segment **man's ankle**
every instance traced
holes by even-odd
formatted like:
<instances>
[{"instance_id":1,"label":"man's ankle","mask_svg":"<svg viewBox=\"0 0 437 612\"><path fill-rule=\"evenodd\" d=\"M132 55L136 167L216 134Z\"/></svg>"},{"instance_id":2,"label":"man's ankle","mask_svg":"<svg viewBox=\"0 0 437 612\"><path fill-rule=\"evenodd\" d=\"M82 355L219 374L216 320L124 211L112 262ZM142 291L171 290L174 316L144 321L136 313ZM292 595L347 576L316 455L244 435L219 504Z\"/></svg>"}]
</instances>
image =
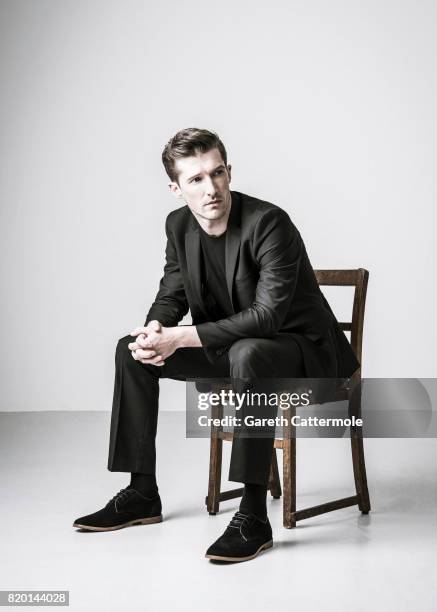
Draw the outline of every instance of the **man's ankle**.
<instances>
[{"instance_id":1,"label":"man's ankle","mask_svg":"<svg viewBox=\"0 0 437 612\"><path fill-rule=\"evenodd\" d=\"M245 483L244 491L240 506L240 512L248 514L253 514L262 520L267 519L267 507L266 503L267 495L267 485L262 485L249 483Z\"/></svg>"},{"instance_id":2,"label":"man's ankle","mask_svg":"<svg viewBox=\"0 0 437 612\"><path fill-rule=\"evenodd\" d=\"M131 473L131 480L130 484L128 488L133 488L146 497L152 497L158 495L158 488L155 475L153 474Z\"/></svg>"}]
</instances>

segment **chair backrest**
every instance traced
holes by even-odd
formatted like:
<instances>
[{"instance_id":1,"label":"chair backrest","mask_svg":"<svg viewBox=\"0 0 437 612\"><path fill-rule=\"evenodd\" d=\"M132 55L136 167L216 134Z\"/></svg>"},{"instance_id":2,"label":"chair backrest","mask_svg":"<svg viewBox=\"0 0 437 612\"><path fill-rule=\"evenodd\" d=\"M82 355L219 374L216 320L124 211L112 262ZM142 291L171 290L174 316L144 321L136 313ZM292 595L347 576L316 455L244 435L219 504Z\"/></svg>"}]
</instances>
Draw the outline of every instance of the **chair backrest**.
<instances>
[{"instance_id":1,"label":"chair backrest","mask_svg":"<svg viewBox=\"0 0 437 612\"><path fill-rule=\"evenodd\" d=\"M349 270L314 270L319 286L354 286L355 288L352 312L352 318L350 322L339 322L340 327L345 331L351 331L351 337L350 343L359 362L362 363L362 345L365 305L369 272L365 269L360 268Z\"/></svg>"}]
</instances>

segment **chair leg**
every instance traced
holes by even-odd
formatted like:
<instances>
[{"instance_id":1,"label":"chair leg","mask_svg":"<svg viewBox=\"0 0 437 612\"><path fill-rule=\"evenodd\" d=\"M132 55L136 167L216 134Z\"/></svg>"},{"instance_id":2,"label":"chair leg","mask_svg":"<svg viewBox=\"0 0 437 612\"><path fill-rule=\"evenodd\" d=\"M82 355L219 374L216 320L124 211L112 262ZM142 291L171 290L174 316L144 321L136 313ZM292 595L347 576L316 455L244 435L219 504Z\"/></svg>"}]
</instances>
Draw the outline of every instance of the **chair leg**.
<instances>
[{"instance_id":1,"label":"chair leg","mask_svg":"<svg viewBox=\"0 0 437 612\"><path fill-rule=\"evenodd\" d=\"M223 440L219 436L219 432L222 431L222 427L211 426L210 449L209 475L208 492L206 500L207 510L210 515L214 515L219 511L221 483L222 453ZM212 406L212 418L221 418L223 414L223 406Z\"/></svg>"},{"instance_id":2,"label":"chair leg","mask_svg":"<svg viewBox=\"0 0 437 612\"><path fill-rule=\"evenodd\" d=\"M273 448L272 457L272 461L270 471L269 482L268 487L270 491L273 498L275 499L279 499L282 493L278 467L276 448Z\"/></svg>"},{"instance_id":3,"label":"chair leg","mask_svg":"<svg viewBox=\"0 0 437 612\"><path fill-rule=\"evenodd\" d=\"M284 415L288 420L288 424L284 426L283 445L283 526L286 528L292 528L296 527L295 513L296 511L296 439L293 435L291 423L291 409L284 410Z\"/></svg>"},{"instance_id":4,"label":"chair leg","mask_svg":"<svg viewBox=\"0 0 437 612\"><path fill-rule=\"evenodd\" d=\"M351 437L352 456L354 475L356 490L359 501L359 508L363 514L367 514L371 509L370 500L368 490L364 454L363 442L362 438Z\"/></svg>"},{"instance_id":5,"label":"chair leg","mask_svg":"<svg viewBox=\"0 0 437 612\"><path fill-rule=\"evenodd\" d=\"M367 481L362 433L362 427L351 427L351 445L353 468L356 491L359 501L358 506L363 514L367 514L371 510ZM362 385L360 380L353 390L349 400L349 414L361 418L361 397Z\"/></svg>"}]
</instances>

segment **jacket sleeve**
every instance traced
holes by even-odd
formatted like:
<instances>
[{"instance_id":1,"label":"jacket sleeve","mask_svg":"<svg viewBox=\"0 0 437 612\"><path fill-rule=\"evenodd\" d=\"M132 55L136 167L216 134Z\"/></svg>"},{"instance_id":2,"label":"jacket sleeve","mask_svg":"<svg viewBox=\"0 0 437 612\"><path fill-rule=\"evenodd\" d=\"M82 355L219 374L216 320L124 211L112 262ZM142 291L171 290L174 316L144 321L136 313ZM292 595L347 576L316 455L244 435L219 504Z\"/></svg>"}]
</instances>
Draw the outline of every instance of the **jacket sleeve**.
<instances>
[{"instance_id":1,"label":"jacket sleeve","mask_svg":"<svg viewBox=\"0 0 437 612\"><path fill-rule=\"evenodd\" d=\"M254 300L251 306L227 318L214 322L208 322L197 325L197 331L204 348L213 348L227 346L239 339L249 337L272 337L278 333L289 310L295 290L303 248L303 243L299 233L284 210L276 208L270 210L259 219L254 232L253 243L254 256L259 268L259 277Z\"/></svg>"},{"instance_id":2,"label":"jacket sleeve","mask_svg":"<svg viewBox=\"0 0 437 612\"><path fill-rule=\"evenodd\" d=\"M167 237L167 242L165 254L166 260L164 268L164 276L161 278L158 292L154 301L147 315L145 326L152 320L157 320L167 327L176 326L178 323L188 311L188 305L176 250L171 235L169 228L169 217L167 217L165 229Z\"/></svg>"}]
</instances>

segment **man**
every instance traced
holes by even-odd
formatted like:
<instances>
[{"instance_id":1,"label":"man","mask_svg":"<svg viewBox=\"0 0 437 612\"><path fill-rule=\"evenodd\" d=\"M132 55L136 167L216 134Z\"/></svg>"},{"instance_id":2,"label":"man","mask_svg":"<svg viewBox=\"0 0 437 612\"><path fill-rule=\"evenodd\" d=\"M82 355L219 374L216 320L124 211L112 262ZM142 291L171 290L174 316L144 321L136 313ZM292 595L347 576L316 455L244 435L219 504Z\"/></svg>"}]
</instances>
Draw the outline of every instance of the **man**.
<instances>
[{"instance_id":1,"label":"man","mask_svg":"<svg viewBox=\"0 0 437 612\"><path fill-rule=\"evenodd\" d=\"M109 471L131 472L131 481L100 510L76 520L73 526L94 531L119 529L134 524L148 524L162 521L161 504L155 477L155 443L158 409L159 379L165 377L177 379L223 377L246 380L268 377L286 378L303 377L348 377L360 366L348 342L318 286L301 237L285 211L270 203L230 190L231 170L224 145L217 135L206 130L191 128L179 132L169 141L163 152L163 163L170 180L169 187L174 196L186 204L169 214L166 223L166 262L158 293L144 324L118 342L108 464ZM232 561L248 560L272 545L272 531L267 515L266 498L273 444L273 437L237 437L233 441L229 479L244 483L244 492L239 509L222 536L208 548L206 558ZM177 326L189 308L193 325Z\"/></svg>"}]
</instances>

